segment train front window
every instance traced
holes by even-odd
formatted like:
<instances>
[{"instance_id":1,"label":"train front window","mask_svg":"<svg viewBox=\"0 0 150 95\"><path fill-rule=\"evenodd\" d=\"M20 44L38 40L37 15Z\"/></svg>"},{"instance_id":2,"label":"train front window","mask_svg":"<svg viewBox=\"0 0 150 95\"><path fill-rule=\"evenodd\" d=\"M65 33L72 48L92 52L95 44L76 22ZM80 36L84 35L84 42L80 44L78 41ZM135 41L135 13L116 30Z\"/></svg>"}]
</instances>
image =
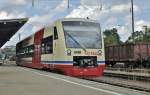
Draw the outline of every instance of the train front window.
<instances>
[{"instance_id":1,"label":"train front window","mask_svg":"<svg viewBox=\"0 0 150 95\"><path fill-rule=\"evenodd\" d=\"M101 47L101 39L100 26L99 24L94 22L78 21L66 21L62 22L64 30L65 37L66 43L66 47L69 48L75 48L90 49L100 49Z\"/></svg>"}]
</instances>

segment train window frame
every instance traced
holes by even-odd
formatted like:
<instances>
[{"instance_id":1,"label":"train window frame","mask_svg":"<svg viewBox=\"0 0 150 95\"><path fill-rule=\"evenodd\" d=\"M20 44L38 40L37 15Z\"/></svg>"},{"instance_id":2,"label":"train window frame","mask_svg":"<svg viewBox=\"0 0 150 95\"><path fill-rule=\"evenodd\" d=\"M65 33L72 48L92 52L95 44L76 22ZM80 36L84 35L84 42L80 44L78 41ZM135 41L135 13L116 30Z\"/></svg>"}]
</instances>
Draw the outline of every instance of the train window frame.
<instances>
[{"instance_id":1,"label":"train window frame","mask_svg":"<svg viewBox=\"0 0 150 95\"><path fill-rule=\"evenodd\" d=\"M85 23L86 22L93 23L92 21L64 21L60 22L62 23L62 26L64 34L65 42L65 47L68 48L75 48L80 49L82 47L69 47L67 46L66 33L64 28L64 24L63 23L68 22L84 22ZM100 38L100 47L98 48L85 48L88 49L102 49L103 47L103 43L104 43L102 38L103 38L102 34L101 27L100 23L96 22L95 21L94 24L99 24L99 26L100 32L99 30Z\"/></svg>"},{"instance_id":2,"label":"train window frame","mask_svg":"<svg viewBox=\"0 0 150 95\"><path fill-rule=\"evenodd\" d=\"M53 29L54 33L54 40L57 40L58 38L58 34L57 27L55 25Z\"/></svg>"}]
</instances>

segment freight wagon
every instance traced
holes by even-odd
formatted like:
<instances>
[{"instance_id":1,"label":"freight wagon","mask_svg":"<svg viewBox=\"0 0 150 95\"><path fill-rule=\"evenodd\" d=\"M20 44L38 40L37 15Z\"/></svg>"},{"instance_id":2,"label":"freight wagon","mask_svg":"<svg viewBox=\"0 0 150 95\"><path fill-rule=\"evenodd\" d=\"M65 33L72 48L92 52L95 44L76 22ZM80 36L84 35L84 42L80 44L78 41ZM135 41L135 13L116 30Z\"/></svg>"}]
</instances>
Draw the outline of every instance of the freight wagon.
<instances>
[{"instance_id":1,"label":"freight wagon","mask_svg":"<svg viewBox=\"0 0 150 95\"><path fill-rule=\"evenodd\" d=\"M124 63L125 67L150 67L150 43L138 43L134 44L130 44L116 45L110 45L105 47L106 60L106 64L109 65L113 66L117 63Z\"/></svg>"},{"instance_id":2,"label":"freight wagon","mask_svg":"<svg viewBox=\"0 0 150 95\"><path fill-rule=\"evenodd\" d=\"M18 43L16 47L16 59L17 65L23 66L40 69L56 70L66 75L73 76L102 76L105 65L104 44L102 34L100 30L100 24L97 22L92 20L86 19L62 19L54 22L54 24L44 28L38 31L34 34L29 37L26 38Z\"/></svg>"}]
</instances>

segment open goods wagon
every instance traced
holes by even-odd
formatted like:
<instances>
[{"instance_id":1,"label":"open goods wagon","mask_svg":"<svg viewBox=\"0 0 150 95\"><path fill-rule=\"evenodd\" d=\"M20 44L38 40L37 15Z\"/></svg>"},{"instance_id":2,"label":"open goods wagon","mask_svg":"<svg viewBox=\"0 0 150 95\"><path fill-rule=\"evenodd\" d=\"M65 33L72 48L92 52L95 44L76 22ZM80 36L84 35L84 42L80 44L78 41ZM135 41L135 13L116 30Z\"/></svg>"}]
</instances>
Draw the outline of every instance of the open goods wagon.
<instances>
[{"instance_id":1,"label":"open goods wagon","mask_svg":"<svg viewBox=\"0 0 150 95\"><path fill-rule=\"evenodd\" d=\"M136 43L134 44L128 44L118 45L114 45L106 46L105 50L106 56L106 61L107 65L109 65L114 66L117 62L124 63L126 64L123 64L127 67L140 67L138 66L142 67L140 66L145 67L150 67L150 43Z\"/></svg>"}]
</instances>

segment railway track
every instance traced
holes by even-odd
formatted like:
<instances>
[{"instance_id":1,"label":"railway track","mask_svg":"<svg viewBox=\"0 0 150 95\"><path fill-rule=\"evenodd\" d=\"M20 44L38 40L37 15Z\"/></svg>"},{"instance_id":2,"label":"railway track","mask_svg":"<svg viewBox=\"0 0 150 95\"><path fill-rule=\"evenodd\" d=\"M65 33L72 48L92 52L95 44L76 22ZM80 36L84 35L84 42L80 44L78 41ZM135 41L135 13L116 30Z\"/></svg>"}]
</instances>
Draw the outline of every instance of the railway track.
<instances>
[{"instance_id":1,"label":"railway track","mask_svg":"<svg viewBox=\"0 0 150 95\"><path fill-rule=\"evenodd\" d=\"M126 69L120 68L122 69L118 68L114 68L110 69L111 68L106 68L106 70L104 72L104 76L114 77L126 79L133 80L143 81L146 82L150 82L150 70L148 69Z\"/></svg>"},{"instance_id":2,"label":"railway track","mask_svg":"<svg viewBox=\"0 0 150 95\"><path fill-rule=\"evenodd\" d=\"M104 76L115 77L129 80L135 80L139 81L150 82L150 76L138 75L131 74L121 73L107 72L106 73L105 71Z\"/></svg>"},{"instance_id":3,"label":"railway track","mask_svg":"<svg viewBox=\"0 0 150 95\"><path fill-rule=\"evenodd\" d=\"M106 67L105 70L114 71L118 71L131 72L139 73L150 74L150 69L142 68L135 69L131 68L118 68L120 67L116 68Z\"/></svg>"},{"instance_id":4,"label":"railway track","mask_svg":"<svg viewBox=\"0 0 150 95\"><path fill-rule=\"evenodd\" d=\"M104 72L104 77L94 78L84 78L84 79L96 82L109 84L112 85L128 88L142 91L150 92L150 70L148 69L132 69L116 68L106 68Z\"/></svg>"},{"instance_id":5,"label":"railway track","mask_svg":"<svg viewBox=\"0 0 150 95\"><path fill-rule=\"evenodd\" d=\"M90 81L94 81L95 82L108 84L121 87L128 88L141 91L150 92L150 85L149 87L150 83L144 83L136 81L122 80L124 79L121 80L116 78L104 77L102 78L82 78Z\"/></svg>"},{"instance_id":6,"label":"railway track","mask_svg":"<svg viewBox=\"0 0 150 95\"><path fill-rule=\"evenodd\" d=\"M136 79L136 81L124 79L117 78L117 76L115 77L111 77L107 74L106 73L105 71L104 77L96 78L82 78L90 81L92 81L100 83L110 84L111 85L123 87L133 89L141 91L150 92L150 85L149 87L150 83L150 81L148 84L147 82L143 84L144 83L139 82L138 83ZM138 85L134 85L136 84L140 84ZM141 83L143 85L140 85ZM55 71L54 73L56 73ZM135 84L133 84L134 82Z\"/></svg>"}]
</instances>

